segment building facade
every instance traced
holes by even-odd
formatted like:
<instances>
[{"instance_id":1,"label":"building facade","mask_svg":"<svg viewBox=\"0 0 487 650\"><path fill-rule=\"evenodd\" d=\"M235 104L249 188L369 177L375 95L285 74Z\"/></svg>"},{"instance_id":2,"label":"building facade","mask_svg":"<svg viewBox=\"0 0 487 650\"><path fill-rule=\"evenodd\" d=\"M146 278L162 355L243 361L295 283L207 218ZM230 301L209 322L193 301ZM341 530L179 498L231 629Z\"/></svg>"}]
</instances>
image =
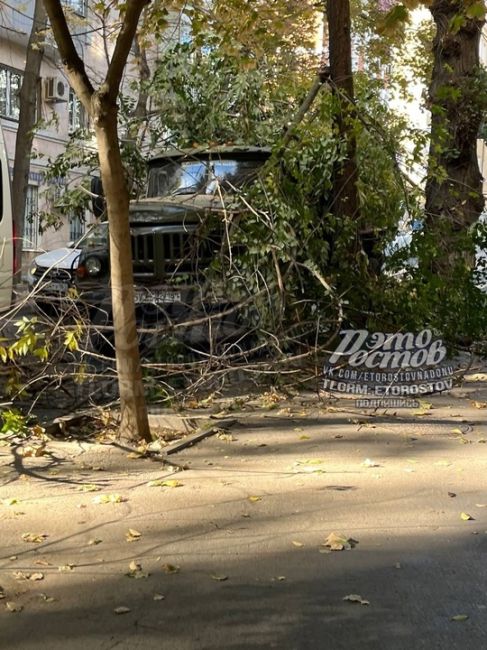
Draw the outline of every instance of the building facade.
<instances>
[{"instance_id":1,"label":"building facade","mask_svg":"<svg viewBox=\"0 0 487 650\"><path fill-rule=\"evenodd\" d=\"M43 231L39 219L42 212L49 212L68 186L81 180L83 170L79 170L64 178L59 178L49 183L45 183L45 171L49 161L64 151L70 134L76 129L89 127L85 111L70 87L61 65L57 49L48 32L46 38L38 91L37 114L38 126L35 133L24 217L23 268L27 266L31 258L42 251L63 245L80 237L90 219L90 214L59 213L61 226L57 229L49 228ZM12 175L19 114L19 92L21 86L28 42L33 22L34 0L21 3L1 2L0 9L0 116ZM91 69L102 73L106 66L103 48L97 42L88 26L87 0L65 0L70 19L76 24L76 46L80 55ZM87 146L94 146L88 139Z\"/></svg>"}]
</instances>

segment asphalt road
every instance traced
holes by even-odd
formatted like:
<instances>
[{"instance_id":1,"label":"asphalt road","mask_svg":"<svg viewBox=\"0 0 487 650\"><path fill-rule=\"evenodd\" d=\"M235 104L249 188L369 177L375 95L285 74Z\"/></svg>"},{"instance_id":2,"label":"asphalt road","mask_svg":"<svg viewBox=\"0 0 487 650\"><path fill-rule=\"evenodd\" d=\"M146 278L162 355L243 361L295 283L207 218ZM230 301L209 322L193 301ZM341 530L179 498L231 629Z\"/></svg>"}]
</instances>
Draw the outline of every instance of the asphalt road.
<instances>
[{"instance_id":1,"label":"asphalt road","mask_svg":"<svg viewBox=\"0 0 487 650\"><path fill-rule=\"evenodd\" d=\"M312 399L278 403L273 410L255 405L237 414L240 423L231 430L231 438L214 436L174 456L174 461L188 468L175 474L156 461L127 458L127 452L110 446L76 441L49 443L50 455L24 459L7 447L0 448L0 580L6 598L0 601L0 648L7 650L107 649L220 649L273 648L287 649L484 650L487 646L487 407L487 375L479 375L451 395L429 399L433 407L377 417L355 411L345 404L329 407ZM332 531L357 541L351 550L332 551L323 544ZM149 486L149 482L175 479L183 485ZM124 499L115 503L94 503L106 494ZM369 605L343 599L356 594ZM28 532L39 538L21 539ZM130 611L114 613L120 606Z\"/></svg>"}]
</instances>

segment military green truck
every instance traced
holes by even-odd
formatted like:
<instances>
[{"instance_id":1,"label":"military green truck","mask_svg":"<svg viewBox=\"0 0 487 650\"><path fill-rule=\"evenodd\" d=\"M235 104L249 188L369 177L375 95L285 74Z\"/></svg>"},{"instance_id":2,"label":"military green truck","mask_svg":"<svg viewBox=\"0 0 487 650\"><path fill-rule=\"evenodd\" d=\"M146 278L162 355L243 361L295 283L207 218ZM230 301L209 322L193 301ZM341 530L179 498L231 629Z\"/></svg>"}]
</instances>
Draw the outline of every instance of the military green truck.
<instances>
[{"instance_id":1,"label":"military green truck","mask_svg":"<svg viewBox=\"0 0 487 650\"><path fill-rule=\"evenodd\" d=\"M170 332L192 346L232 343L246 335L246 327L233 307L235 298L228 295L223 285L207 272L228 254L229 234L245 211L239 197L242 191L256 180L271 151L263 148L234 146L166 152L148 162L147 198L130 202L130 221L136 312L138 324L143 329ZM107 244L81 253L76 273L76 288L94 324L111 324L111 301L109 252Z\"/></svg>"}]
</instances>

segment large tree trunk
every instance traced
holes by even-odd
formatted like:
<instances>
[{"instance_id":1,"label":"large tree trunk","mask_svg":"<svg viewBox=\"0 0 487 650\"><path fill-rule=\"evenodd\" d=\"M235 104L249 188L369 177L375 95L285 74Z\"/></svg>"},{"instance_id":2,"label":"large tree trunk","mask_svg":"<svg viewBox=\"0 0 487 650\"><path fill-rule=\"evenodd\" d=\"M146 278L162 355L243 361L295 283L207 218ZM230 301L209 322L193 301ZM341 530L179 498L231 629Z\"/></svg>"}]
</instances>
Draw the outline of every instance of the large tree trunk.
<instances>
[{"instance_id":1,"label":"large tree trunk","mask_svg":"<svg viewBox=\"0 0 487 650\"><path fill-rule=\"evenodd\" d=\"M431 137L425 211L426 233L433 235L438 255L428 262L429 266L443 275L450 273L452 264L459 259L458 239L478 218L483 209L482 182L477 156L477 139L483 113L476 84L479 72L479 43L484 21L483 17L470 18L465 12L470 3L460 0L434 0L430 8L437 30L433 44L434 64L429 92L431 111Z\"/></svg>"},{"instance_id":2,"label":"large tree trunk","mask_svg":"<svg viewBox=\"0 0 487 650\"><path fill-rule=\"evenodd\" d=\"M44 52L45 31L47 23L47 14L42 0L36 0L34 9L33 22L26 53L26 60L22 86L20 92L20 103L19 120L16 139L12 189L12 204L16 234L15 247L15 255L20 264L22 254L24 230L24 220L33 138L33 129L35 125L41 64ZM18 283L22 279L19 273L14 280Z\"/></svg>"},{"instance_id":3,"label":"large tree trunk","mask_svg":"<svg viewBox=\"0 0 487 650\"><path fill-rule=\"evenodd\" d=\"M356 218L358 214L358 196L356 186L357 177L356 148L356 141L350 119L353 112L354 87L353 83L351 49L351 21L349 0L327 0L327 10L330 75L337 101L336 125L340 139L346 143L346 159L337 167L334 180L333 201L331 208L334 215L339 218Z\"/></svg>"},{"instance_id":4,"label":"large tree trunk","mask_svg":"<svg viewBox=\"0 0 487 650\"><path fill-rule=\"evenodd\" d=\"M142 379L135 315L132 258L129 218L129 198L126 175L121 158L117 129L117 108L115 104L109 105L103 97L94 113L101 177L106 199L109 226L110 244L111 286L116 358L119 386L121 415L120 436L133 440L140 436L147 441L151 440ZM95 96L95 105L99 97Z\"/></svg>"}]
</instances>

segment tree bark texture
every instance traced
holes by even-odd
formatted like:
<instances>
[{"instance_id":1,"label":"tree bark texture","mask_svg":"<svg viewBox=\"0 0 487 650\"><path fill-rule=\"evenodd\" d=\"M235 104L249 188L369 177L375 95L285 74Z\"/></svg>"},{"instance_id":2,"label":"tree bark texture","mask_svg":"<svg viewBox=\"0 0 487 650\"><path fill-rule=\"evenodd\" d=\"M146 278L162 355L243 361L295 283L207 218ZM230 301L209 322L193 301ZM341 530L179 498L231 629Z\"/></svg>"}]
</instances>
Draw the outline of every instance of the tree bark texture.
<instances>
[{"instance_id":1,"label":"tree bark texture","mask_svg":"<svg viewBox=\"0 0 487 650\"><path fill-rule=\"evenodd\" d=\"M429 8L436 25L436 33L433 44L434 63L429 92L431 115L431 137L428 172L426 187L425 226L427 232L438 234L438 261L440 266L448 266L448 257L455 254L456 234L464 233L478 218L483 209L482 180L477 157L477 139L485 108L479 101L478 83L479 67L479 44L485 17L470 17L464 12L472 3L459 0L435 0Z\"/></svg>"},{"instance_id":2,"label":"tree bark texture","mask_svg":"<svg viewBox=\"0 0 487 650\"><path fill-rule=\"evenodd\" d=\"M151 440L144 394L134 307L134 291L131 244L129 221L129 198L126 175L121 158L117 129L117 109L115 104L108 109L102 102L103 113L96 121L96 134L100 164L100 172L106 200L110 240L111 287L116 359L119 387L121 415L120 432L122 437L133 438L135 433L146 440Z\"/></svg>"},{"instance_id":3,"label":"tree bark texture","mask_svg":"<svg viewBox=\"0 0 487 650\"><path fill-rule=\"evenodd\" d=\"M94 90L83 63L77 54L60 0L44 0L54 34L64 65L72 86L93 120L97 141L101 176L105 194L109 226L112 304L121 415L120 433L121 437L133 440L140 438L150 442L151 438L143 386L135 314L132 258L129 219L129 198L126 175L121 158L117 126L117 101L123 74L142 11L151 0L126 0L122 17L122 24L116 39L113 54L109 64L105 79L97 91Z\"/></svg>"},{"instance_id":4,"label":"tree bark texture","mask_svg":"<svg viewBox=\"0 0 487 650\"><path fill-rule=\"evenodd\" d=\"M326 9L328 25L330 75L333 90L337 99L336 125L339 138L346 143L346 156L344 161L337 166L334 182L334 187L331 211L337 218L358 218L358 198L356 184L358 175L356 157L356 141L351 120L353 113L354 85L353 85L351 43L351 21L349 0L327 0Z\"/></svg>"}]
</instances>

